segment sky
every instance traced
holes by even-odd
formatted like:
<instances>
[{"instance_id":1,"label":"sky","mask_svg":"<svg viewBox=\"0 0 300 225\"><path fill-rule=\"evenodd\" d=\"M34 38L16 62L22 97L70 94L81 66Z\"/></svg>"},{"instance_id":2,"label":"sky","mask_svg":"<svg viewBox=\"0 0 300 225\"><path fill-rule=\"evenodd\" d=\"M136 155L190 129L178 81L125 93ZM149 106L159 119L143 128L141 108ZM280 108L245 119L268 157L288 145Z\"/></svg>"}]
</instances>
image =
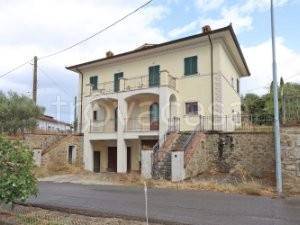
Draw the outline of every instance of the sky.
<instances>
[{"instance_id":1,"label":"sky","mask_svg":"<svg viewBox=\"0 0 300 225\"><path fill-rule=\"evenodd\" d=\"M251 77L242 79L241 84L242 94L253 92L259 94L264 94L269 86L272 79L272 54L271 49L269 0L155 0L141 11L96 37L81 45L54 57L38 61L38 104L46 108L46 114L50 115L67 122L73 121L74 115L74 98L78 92L78 75L65 69L65 66L104 57L106 51L111 50L116 54L133 49L145 43L158 43L200 33L203 26L208 24L214 29L232 24L236 33L251 72ZM0 75L14 67L37 56L38 58L69 46L87 37L125 15L145 2L146 0L37 0L0 0L0 19L1 23L0 36ZM283 77L285 81L294 82L300 82L300 47L299 43L300 31L299 27L300 17L300 0L274 0L275 4L278 75ZM32 65L28 64L0 80L0 90L6 92L11 90L31 97L32 79Z\"/></svg>"}]
</instances>

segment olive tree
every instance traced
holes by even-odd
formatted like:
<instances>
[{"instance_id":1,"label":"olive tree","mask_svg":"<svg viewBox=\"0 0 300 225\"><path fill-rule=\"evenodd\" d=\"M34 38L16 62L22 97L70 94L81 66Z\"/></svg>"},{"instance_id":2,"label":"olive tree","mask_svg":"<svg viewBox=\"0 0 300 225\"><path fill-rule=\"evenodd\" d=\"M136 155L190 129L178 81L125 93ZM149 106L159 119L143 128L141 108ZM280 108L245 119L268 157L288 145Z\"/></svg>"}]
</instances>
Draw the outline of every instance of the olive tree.
<instances>
[{"instance_id":1,"label":"olive tree","mask_svg":"<svg viewBox=\"0 0 300 225\"><path fill-rule=\"evenodd\" d=\"M19 94L10 91L7 95L0 91L0 132L4 132L10 134L15 134L18 132L30 131L36 128L37 124L37 118L43 113L43 109L40 107L35 105L31 99L26 96L22 95L17 95Z\"/></svg>"},{"instance_id":2,"label":"olive tree","mask_svg":"<svg viewBox=\"0 0 300 225\"><path fill-rule=\"evenodd\" d=\"M13 141L6 138L0 135L0 203L12 204L19 201L24 202L29 196L37 194L37 181L34 175L33 171L35 166L33 160L33 153L25 146L21 142L17 141Z\"/></svg>"}]
</instances>

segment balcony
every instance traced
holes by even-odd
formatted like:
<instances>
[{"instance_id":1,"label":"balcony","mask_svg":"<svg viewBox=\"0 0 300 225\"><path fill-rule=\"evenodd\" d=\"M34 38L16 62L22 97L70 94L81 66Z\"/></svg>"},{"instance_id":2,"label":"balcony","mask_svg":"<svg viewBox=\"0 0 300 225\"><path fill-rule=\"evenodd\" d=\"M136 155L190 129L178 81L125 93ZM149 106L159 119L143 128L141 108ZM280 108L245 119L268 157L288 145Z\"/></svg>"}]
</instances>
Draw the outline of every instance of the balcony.
<instances>
[{"instance_id":1,"label":"balcony","mask_svg":"<svg viewBox=\"0 0 300 225\"><path fill-rule=\"evenodd\" d=\"M91 120L90 123L90 132L93 133L112 133L117 132L117 124L115 119L111 119L107 120L99 121Z\"/></svg>"},{"instance_id":2,"label":"balcony","mask_svg":"<svg viewBox=\"0 0 300 225\"><path fill-rule=\"evenodd\" d=\"M93 85L87 84L89 88L89 93L90 95L97 94L109 94L117 92L123 92L137 90L150 88L157 87L168 87L172 89L176 90L176 78L170 75L168 71L160 71L159 79L155 80L151 79L149 75L140 76L131 78L121 78L117 81L119 82L110 81L112 82L98 83L96 88L91 86Z\"/></svg>"},{"instance_id":3,"label":"balcony","mask_svg":"<svg viewBox=\"0 0 300 225\"><path fill-rule=\"evenodd\" d=\"M129 118L127 119L126 124L125 131L130 132L143 132L154 131L158 131L159 129L159 117L151 118L149 116L147 117Z\"/></svg>"}]
</instances>

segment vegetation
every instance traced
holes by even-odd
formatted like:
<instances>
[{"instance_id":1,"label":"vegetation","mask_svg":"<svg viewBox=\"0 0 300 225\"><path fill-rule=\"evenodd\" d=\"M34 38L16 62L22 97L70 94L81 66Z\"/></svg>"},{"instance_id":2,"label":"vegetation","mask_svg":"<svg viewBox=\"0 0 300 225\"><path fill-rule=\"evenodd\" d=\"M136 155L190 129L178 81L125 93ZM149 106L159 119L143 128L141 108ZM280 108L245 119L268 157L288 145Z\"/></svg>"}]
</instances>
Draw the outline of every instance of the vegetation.
<instances>
[{"instance_id":1,"label":"vegetation","mask_svg":"<svg viewBox=\"0 0 300 225\"><path fill-rule=\"evenodd\" d=\"M256 118L260 121L268 117L273 117L273 112L274 108L273 103L273 84L271 83L268 93L261 96L253 93L246 94L242 99L242 112L245 114L251 115ZM282 118L284 112L295 119L299 119L300 115L299 103L300 99L300 85L295 83L284 83L283 79L280 80L280 85L278 89L280 116Z\"/></svg>"},{"instance_id":2,"label":"vegetation","mask_svg":"<svg viewBox=\"0 0 300 225\"><path fill-rule=\"evenodd\" d=\"M37 125L37 118L43 113L43 109L35 105L33 101L29 98L23 95L19 95L16 93L10 91L7 95L0 91L0 131L10 134L15 134L19 132L23 132L27 130L30 131L34 129Z\"/></svg>"},{"instance_id":3,"label":"vegetation","mask_svg":"<svg viewBox=\"0 0 300 225\"><path fill-rule=\"evenodd\" d=\"M25 201L29 196L37 194L37 181L33 174L34 165L33 160L33 153L26 147L21 143L17 141L12 141L0 136L0 196L0 202L7 204L12 204L17 201Z\"/></svg>"}]
</instances>

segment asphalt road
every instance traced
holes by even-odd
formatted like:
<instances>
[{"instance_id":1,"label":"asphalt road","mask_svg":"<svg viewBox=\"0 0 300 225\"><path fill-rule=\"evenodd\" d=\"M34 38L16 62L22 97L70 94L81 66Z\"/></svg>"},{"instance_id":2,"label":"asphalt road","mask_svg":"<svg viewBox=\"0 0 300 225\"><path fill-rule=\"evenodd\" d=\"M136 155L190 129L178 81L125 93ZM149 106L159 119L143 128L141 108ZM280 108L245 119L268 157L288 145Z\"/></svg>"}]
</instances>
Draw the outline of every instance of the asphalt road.
<instances>
[{"instance_id":1,"label":"asphalt road","mask_svg":"<svg viewBox=\"0 0 300 225\"><path fill-rule=\"evenodd\" d=\"M165 189L149 189L149 216L151 221L156 222L162 222L165 224L184 224L207 225L300 225L300 198L280 199L273 199L262 197L257 197L236 195L201 191L180 191ZM39 195L35 198L30 199L28 203L44 208L61 210L93 216L107 216L122 217L134 219L143 219L145 214L144 192L142 188L118 186L82 185L65 183L61 184L46 182L39 183Z\"/></svg>"}]
</instances>

